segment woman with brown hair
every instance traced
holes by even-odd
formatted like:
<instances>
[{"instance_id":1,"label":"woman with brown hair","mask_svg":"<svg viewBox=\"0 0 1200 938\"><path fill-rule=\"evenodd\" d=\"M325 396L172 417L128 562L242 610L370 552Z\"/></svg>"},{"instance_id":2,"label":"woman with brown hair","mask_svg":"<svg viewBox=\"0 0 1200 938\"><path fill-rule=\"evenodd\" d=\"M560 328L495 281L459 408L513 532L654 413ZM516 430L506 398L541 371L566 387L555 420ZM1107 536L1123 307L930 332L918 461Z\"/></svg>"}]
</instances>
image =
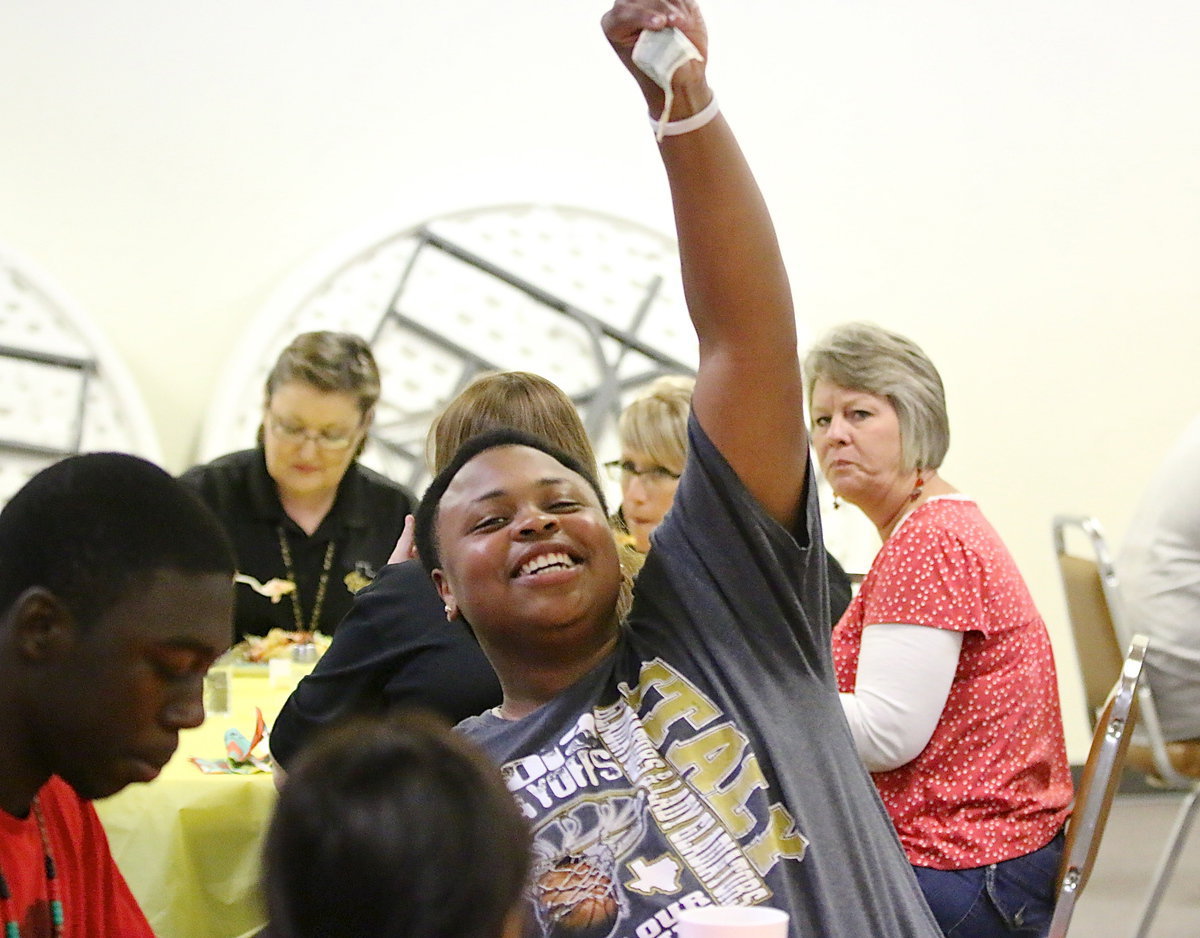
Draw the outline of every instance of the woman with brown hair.
<instances>
[{"instance_id":1,"label":"woman with brown hair","mask_svg":"<svg viewBox=\"0 0 1200 938\"><path fill-rule=\"evenodd\" d=\"M271 630L333 632L351 604L355 592L368 583L387 558L415 501L404 487L358 463L380 394L380 373L367 341L353 334L322 331L299 334L282 352L266 378L262 419L255 448L228 454L184 472L181 481L196 492L219 516L236 548L238 567L234 643L250 635L265 635Z\"/></svg>"}]
</instances>

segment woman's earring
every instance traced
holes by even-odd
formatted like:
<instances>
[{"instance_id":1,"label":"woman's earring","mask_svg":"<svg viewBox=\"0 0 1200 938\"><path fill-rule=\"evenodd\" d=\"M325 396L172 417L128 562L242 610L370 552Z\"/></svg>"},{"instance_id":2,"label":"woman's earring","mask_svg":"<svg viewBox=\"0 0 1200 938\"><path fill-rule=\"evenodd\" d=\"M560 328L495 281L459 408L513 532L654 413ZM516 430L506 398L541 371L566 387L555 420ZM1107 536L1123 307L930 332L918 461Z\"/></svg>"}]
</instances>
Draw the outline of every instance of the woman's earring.
<instances>
[{"instance_id":1,"label":"woman's earring","mask_svg":"<svg viewBox=\"0 0 1200 938\"><path fill-rule=\"evenodd\" d=\"M840 496L835 492L832 497L832 501L833 509L836 510L840 509L842 502Z\"/></svg>"}]
</instances>

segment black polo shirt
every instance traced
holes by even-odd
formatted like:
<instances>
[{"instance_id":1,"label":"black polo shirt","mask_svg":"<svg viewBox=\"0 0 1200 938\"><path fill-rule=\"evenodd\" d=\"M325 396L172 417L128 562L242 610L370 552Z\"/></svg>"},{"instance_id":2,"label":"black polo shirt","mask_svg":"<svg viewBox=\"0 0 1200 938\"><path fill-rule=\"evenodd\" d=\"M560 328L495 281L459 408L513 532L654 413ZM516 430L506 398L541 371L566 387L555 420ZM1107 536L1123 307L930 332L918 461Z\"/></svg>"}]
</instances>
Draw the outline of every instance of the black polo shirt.
<instances>
[{"instance_id":1,"label":"black polo shirt","mask_svg":"<svg viewBox=\"0 0 1200 938\"><path fill-rule=\"evenodd\" d=\"M416 500L407 489L357 462L351 464L340 483L334 504L315 532L309 536L283 512L274 480L268 474L262 448L232 453L189 470L180 477L217 513L232 540L240 572L265 583L274 578L288 579L278 533L282 526L291 555L298 591L303 626L332 634L351 605L354 592L371 581L390 554L402 530L406 514L414 511ZM249 634L264 635L273 627L294 630L297 623L291 594L274 603L245 583L237 583L233 643ZM332 542L333 554L319 620L311 621L327 550Z\"/></svg>"}]
</instances>

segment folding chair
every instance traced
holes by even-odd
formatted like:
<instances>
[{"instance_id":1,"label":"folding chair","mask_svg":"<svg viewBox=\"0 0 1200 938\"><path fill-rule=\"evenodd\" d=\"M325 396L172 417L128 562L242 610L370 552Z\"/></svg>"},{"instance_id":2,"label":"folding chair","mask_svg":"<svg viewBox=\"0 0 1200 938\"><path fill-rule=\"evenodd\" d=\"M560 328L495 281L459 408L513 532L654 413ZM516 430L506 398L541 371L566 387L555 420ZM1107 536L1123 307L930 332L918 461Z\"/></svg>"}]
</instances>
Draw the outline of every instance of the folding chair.
<instances>
[{"instance_id":1,"label":"folding chair","mask_svg":"<svg viewBox=\"0 0 1200 938\"><path fill-rule=\"evenodd\" d=\"M1121 650L1132 638L1122 607L1116 570L1099 522L1093 517L1060 515L1053 518L1053 535L1074 641L1081 668L1088 711L1094 720L1121 670ZM1177 771L1161 731L1150 683L1143 680L1137 690L1138 739L1134 744L1139 768L1151 769L1150 779L1157 786L1186 792L1151 883L1151 888L1135 931L1135 938L1146 938L1200 805L1200 779ZM1083 532L1090 544L1091 556L1083 557L1067 552L1066 539L1069 531Z\"/></svg>"},{"instance_id":2,"label":"folding chair","mask_svg":"<svg viewBox=\"0 0 1200 938\"><path fill-rule=\"evenodd\" d=\"M1079 783L1067 828L1055 908L1047 938L1065 938L1076 902L1088 880L1097 855L1113 798L1118 787L1132 731L1136 694L1148 641L1143 635L1134 636L1129 652L1120 669L1120 676L1097 720L1090 751Z\"/></svg>"}]
</instances>

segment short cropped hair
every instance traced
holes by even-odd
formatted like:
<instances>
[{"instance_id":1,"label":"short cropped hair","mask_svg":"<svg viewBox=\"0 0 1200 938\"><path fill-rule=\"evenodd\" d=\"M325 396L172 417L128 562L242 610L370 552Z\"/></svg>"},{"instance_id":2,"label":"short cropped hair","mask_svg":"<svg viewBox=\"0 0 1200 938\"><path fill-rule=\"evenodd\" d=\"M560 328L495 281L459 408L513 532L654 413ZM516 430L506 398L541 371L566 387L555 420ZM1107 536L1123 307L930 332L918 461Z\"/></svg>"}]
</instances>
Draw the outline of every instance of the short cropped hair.
<instances>
[{"instance_id":1,"label":"short cropped hair","mask_svg":"<svg viewBox=\"0 0 1200 938\"><path fill-rule=\"evenodd\" d=\"M0 511L0 611L8 609L25 590L39 585L59 598L86 629L129 592L135 582L163 569L190 574L235 574L234 555L222 524L196 495L159 467L139 457L120 453L92 453L65 458L34 475Z\"/></svg>"},{"instance_id":2,"label":"short cropped hair","mask_svg":"<svg viewBox=\"0 0 1200 938\"><path fill-rule=\"evenodd\" d=\"M268 403L278 387L291 382L302 382L324 392L346 393L355 397L361 414L365 416L377 402L381 393L380 373L370 346L366 340L354 334L328 331L317 331L298 334L278 357L265 382L265 398Z\"/></svg>"},{"instance_id":3,"label":"short cropped hair","mask_svg":"<svg viewBox=\"0 0 1200 938\"><path fill-rule=\"evenodd\" d=\"M619 443L622 449L644 454L660 466L678 474L683 470L687 454L687 423L695 380L689 376L671 375L658 378L639 394L622 410L618 424Z\"/></svg>"},{"instance_id":4,"label":"short cropped hair","mask_svg":"<svg viewBox=\"0 0 1200 938\"><path fill-rule=\"evenodd\" d=\"M429 484L416 510L414 538L416 549L426 571L431 573L441 565L436 532L436 527L441 499L454 478L466 463L485 451L502 446L526 446L542 451L585 479L596 494L602 509L607 516L606 502L594 469L585 465L573 456L564 452L537 436L509 428L501 428L476 435L465 442L454 456Z\"/></svg>"},{"instance_id":5,"label":"short cropped hair","mask_svg":"<svg viewBox=\"0 0 1200 938\"><path fill-rule=\"evenodd\" d=\"M940 467L951 441L943 381L933 363L918 345L906 337L870 323L854 322L834 327L807 352L803 367L807 399L811 402L814 385L819 378L851 390L861 391L887 398L897 412L900 430L903 467L908 470L935 469Z\"/></svg>"},{"instance_id":6,"label":"short cropped hair","mask_svg":"<svg viewBox=\"0 0 1200 938\"><path fill-rule=\"evenodd\" d=\"M280 794L264 850L265 887L272 938L497 938L524 893L531 864L531 834L498 769L476 746L430 714L399 711L386 716L358 716L323 732L299 755Z\"/></svg>"},{"instance_id":7,"label":"short cropped hair","mask_svg":"<svg viewBox=\"0 0 1200 938\"><path fill-rule=\"evenodd\" d=\"M427 463L435 474L445 466L468 438L492 429L508 427L536 435L574 457L583 465L595 467L595 457L592 445L575 404L560 387L541 375L521 371L484 373L475 378L447 404L431 425L426 444Z\"/></svg>"}]
</instances>

